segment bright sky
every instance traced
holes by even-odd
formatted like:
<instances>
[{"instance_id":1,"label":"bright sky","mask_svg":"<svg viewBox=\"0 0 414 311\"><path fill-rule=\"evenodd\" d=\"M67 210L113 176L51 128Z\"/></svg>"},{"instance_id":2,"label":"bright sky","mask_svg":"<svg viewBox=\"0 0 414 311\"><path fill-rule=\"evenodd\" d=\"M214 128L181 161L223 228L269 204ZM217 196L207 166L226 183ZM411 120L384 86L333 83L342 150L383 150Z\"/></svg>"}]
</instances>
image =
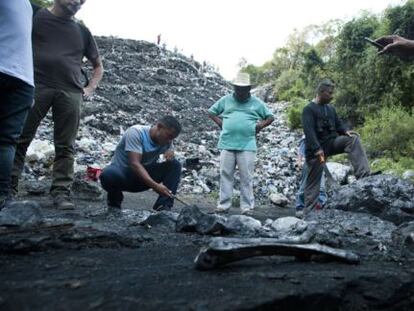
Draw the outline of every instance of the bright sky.
<instances>
[{"instance_id":1,"label":"bright sky","mask_svg":"<svg viewBox=\"0 0 414 311\"><path fill-rule=\"evenodd\" d=\"M254 65L260 65L271 58L275 49L284 45L288 36L295 28L299 29L312 24L321 24L331 19L343 19L348 20L357 15L364 9L378 14L390 5L404 4L406 0L242 0L87 0L77 17L83 20L95 35L111 35L119 37L156 42L157 35L161 33L161 41L167 44L168 49L176 47L179 51L188 56L193 55L195 59L201 62L205 60L218 67L221 74L228 79L232 79L238 70L237 65L242 57Z\"/></svg>"}]
</instances>

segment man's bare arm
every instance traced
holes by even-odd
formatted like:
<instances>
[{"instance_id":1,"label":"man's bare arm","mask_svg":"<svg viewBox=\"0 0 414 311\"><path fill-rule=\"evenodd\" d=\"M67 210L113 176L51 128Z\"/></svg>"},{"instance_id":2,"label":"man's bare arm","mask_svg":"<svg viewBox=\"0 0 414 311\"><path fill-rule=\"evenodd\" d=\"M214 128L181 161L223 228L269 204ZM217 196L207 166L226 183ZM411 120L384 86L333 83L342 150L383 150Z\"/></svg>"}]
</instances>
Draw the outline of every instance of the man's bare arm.
<instances>
[{"instance_id":1,"label":"man's bare arm","mask_svg":"<svg viewBox=\"0 0 414 311\"><path fill-rule=\"evenodd\" d=\"M410 40L400 36L396 35L391 35L389 36L385 36L377 39L376 42L384 46L382 50L377 53L382 54L391 53L403 58L405 57L409 57L414 55L414 40Z\"/></svg>"},{"instance_id":2,"label":"man's bare arm","mask_svg":"<svg viewBox=\"0 0 414 311\"><path fill-rule=\"evenodd\" d=\"M213 120L219 127L221 130L222 128L222 119L215 115L209 114L209 118Z\"/></svg>"},{"instance_id":3,"label":"man's bare arm","mask_svg":"<svg viewBox=\"0 0 414 311\"><path fill-rule=\"evenodd\" d=\"M172 194L170 190L165 186L153 180L141 162L142 158L142 155L138 153L133 152L129 152L128 154L128 158L130 167L138 177L142 180L144 184L151 188L156 192L161 195L171 197Z\"/></svg>"},{"instance_id":4,"label":"man's bare arm","mask_svg":"<svg viewBox=\"0 0 414 311\"><path fill-rule=\"evenodd\" d=\"M256 133L258 133L263 129L268 126L274 121L274 117L272 117L274 116L270 117L264 120L262 120L258 122L257 121L256 128Z\"/></svg>"},{"instance_id":5,"label":"man's bare arm","mask_svg":"<svg viewBox=\"0 0 414 311\"><path fill-rule=\"evenodd\" d=\"M104 71L102 62L100 57L99 55L96 59L92 60L90 60L92 64L93 68L92 76L88 84L83 90L84 95L87 97L91 96L97 87L103 76Z\"/></svg>"}]
</instances>

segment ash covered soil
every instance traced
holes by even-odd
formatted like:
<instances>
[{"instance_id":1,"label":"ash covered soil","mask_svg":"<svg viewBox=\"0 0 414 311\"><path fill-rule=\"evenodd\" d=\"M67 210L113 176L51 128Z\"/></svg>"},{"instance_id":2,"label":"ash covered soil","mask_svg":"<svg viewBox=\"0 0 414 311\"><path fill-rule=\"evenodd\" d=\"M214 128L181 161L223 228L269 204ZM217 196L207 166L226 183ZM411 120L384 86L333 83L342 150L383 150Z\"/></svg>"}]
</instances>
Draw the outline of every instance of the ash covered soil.
<instances>
[{"instance_id":1,"label":"ash covered soil","mask_svg":"<svg viewBox=\"0 0 414 311\"><path fill-rule=\"evenodd\" d=\"M229 214L217 215L213 213L216 204L219 179L217 141L219 130L205 117L208 107L229 91L229 84L208 64L200 64L192 59L147 42L100 37L96 39L101 49L106 72L103 81L92 99L84 104L80 129L76 145L76 177L74 187L75 211L54 210L47 194L53 157L53 128L50 115L41 124L21 181L19 203L0 211L0 310L265 310L414 310L414 184L391 175L374 176L356 181L349 166L337 163L329 167L341 186L338 191L329 194L329 203L324 210L311 212L303 219L295 218L293 204L300 169L296 162L297 141L301 134L289 131L283 114L288 103L275 103L265 88L258 92L275 114L275 122L258 136L259 149L255 175L255 195L258 206L251 217L241 216L239 208L232 208ZM153 124L162 114L172 114L183 122L183 132L176 144L178 159L200 158L200 165L184 168L178 196L194 207L185 207L178 201L171 212L156 213L150 210L156 197L154 193L127 194L122 210L107 210L99 183L84 180L87 166L105 167L123 131L133 124ZM340 263L321 255L311 257L310 261L297 260L295 256L270 256L249 258L205 271L195 270L194 259L216 237L248 239L270 239L303 245L317 244L351 252L359 257L359 264ZM35 200L38 204L22 201L26 199Z\"/></svg>"},{"instance_id":2,"label":"ash covered soil","mask_svg":"<svg viewBox=\"0 0 414 311\"><path fill-rule=\"evenodd\" d=\"M371 310L411 310L414 305L414 262L410 259L367 257L356 265L322 261L301 262L292 257L257 257L234 263L209 271L196 271L193 262L201 247L206 245L210 237L194 233L177 233L168 217L160 217L149 224L139 224L139 218L156 196L152 192L140 194L131 194L127 196L123 210L109 211L103 207L103 202L93 203L77 200L77 211L55 211L46 199L41 200L43 217L53 226L40 226L36 229L19 229L14 233L0 232L0 274L2 278L0 285L0 309L5 310L220 310ZM252 216L263 221L269 218L275 219L293 214L292 210L261 206ZM192 204L196 204L206 212L212 211L215 202L210 198L185 196L185 200ZM178 204L172 212L179 213L183 207ZM232 209L230 214L238 214L238 209Z\"/></svg>"}]
</instances>

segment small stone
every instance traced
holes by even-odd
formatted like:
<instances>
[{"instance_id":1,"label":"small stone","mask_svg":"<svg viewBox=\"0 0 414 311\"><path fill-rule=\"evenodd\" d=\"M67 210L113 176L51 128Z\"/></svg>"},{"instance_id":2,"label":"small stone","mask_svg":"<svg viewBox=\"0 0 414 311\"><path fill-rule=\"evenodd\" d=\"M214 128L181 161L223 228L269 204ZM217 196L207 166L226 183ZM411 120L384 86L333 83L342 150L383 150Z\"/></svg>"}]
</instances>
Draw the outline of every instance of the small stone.
<instances>
[{"instance_id":1,"label":"small stone","mask_svg":"<svg viewBox=\"0 0 414 311\"><path fill-rule=\"evenodd\" d=\"M270 199L272 203L281 207L285 207L287 205L288 201L288 199L283 194L277 193L271 193L270 198Z\"/></svg>"}]
</instances>

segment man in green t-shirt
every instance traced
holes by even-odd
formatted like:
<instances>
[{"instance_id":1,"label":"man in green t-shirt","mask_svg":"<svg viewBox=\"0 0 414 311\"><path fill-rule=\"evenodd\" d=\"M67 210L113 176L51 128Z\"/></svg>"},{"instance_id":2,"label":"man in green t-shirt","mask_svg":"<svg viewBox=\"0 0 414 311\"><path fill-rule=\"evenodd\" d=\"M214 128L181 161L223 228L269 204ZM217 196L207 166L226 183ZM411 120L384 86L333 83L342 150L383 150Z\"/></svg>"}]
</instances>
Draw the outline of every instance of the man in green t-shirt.
<instances>
[{"instance_id":1,"label":"man in green t-shirt","mask_svg":"<svg viewBox=\"0 0 414 311\"><path fill-rule=\"evenodd\" d=\"M209 110L209 117L219 126L221 130L218 147L221 151L220 158L220 194L217 212L226 212L231 206L233 190L235 168L237 164L240 175L240 207L243 214L250 214L254 208L253 182L254 164L256 156L256 135L264 128L271 124L274 119L273 115L263 102L255 96L251 96L250 92L251 88L250 77L247 73L239 73L236 78L232 83L234 89L234 93L225 96L218 100Z\"/></svg>"}]
</instances>

